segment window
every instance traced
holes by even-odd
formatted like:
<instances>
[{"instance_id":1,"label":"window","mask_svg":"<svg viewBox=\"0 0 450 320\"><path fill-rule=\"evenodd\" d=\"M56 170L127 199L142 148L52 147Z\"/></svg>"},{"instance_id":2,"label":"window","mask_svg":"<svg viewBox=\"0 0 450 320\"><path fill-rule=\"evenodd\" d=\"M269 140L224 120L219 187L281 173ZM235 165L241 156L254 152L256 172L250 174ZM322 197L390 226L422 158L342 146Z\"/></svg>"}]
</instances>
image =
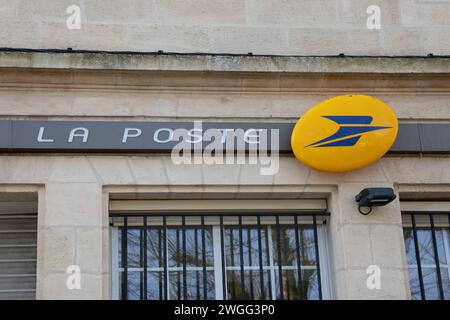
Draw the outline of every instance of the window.
<instances>
[{"instance_id":1,"label":"window","mask_svg":"<svg viewBox=\"0 0 450 320\"><path fill-rule=\"evenodd\" d=\"M113 297L123 299L252 299L260 300L279 299L321 299L328 296L328 272L326 260L325 222L326 214L295 214L263 215L226 213L222 215L146 215L142 216L130 215L121 216L115 215L111 217L112 231L112 279Z\"/></svg>"},{"instance_id":2,"label":"window","mask_svg":"<svg viewBox=\"0 0 450 320\"><path fill-rule=\"evenodd\" d=\"M446 213L432 212L410 212L403 214L404 234L409 273L411 293L413 299L432 300L440 299L450 300L450 241L449 230L450 214Z\"/></svg>"},{"instance_id":3,"label":"window","mask_svg":"<svg viewBox=\"0 0 450 320\"><path fill-rule=\"evenodd\" d=\"M0 202L0 300L24 299L35 299L36 279L37 232L37 226L36 203Z\"/></svg>"}]
</instances>

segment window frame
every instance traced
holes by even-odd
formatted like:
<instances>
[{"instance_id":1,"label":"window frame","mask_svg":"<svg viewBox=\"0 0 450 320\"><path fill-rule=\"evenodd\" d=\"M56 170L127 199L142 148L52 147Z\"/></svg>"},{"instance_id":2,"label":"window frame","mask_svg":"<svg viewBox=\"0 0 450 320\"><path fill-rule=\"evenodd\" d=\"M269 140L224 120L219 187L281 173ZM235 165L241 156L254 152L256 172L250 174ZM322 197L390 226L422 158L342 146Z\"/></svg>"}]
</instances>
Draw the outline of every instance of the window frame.
<instances>
[{"instance_id":1,"label":"window frame","mask_svg":"<svg viewBox=\"0 0 450 320\"><path fill-rule=\"evenodd\" d=\"M329 255L327 224L328 212L314 210L307 213L303 212L267 212L259 211L258 214L230 212L210 212L206 213L202 212L195 213L189 212L194 216L216 217L220 216L227 217L236 217L241 214L244 217L259 216L267 216L269 217L302 215L312 217L316 220L318 261L320 276L322 301L332 299L332 290ZM111 225L109 230L110 238L110 291L111 299L116 300L121 299L120 286L120 273L119 264L120 258L118 253L119 245L119 227ZM215 300L223 300L223 295L225 291L223 287L223 279L227 280L223 277L222 264L221 229L219 224L214 224L212 228L213 241L212 245L214 249L214 266L207 268L214 271L215 283ZM164 213L158 213L154 212L146 213L140 212L137 214L123 214L118 216L140 217L146 216L151 217L171 216L178 217L186 215L186 212ZM270 266L272 272L278 272L278 266L274 264ZM277 289L273 283L270 290L277 292ZM238 268L236 267L225 266L225 271L231 268ZM282 265L283 271L290 268L283 265ZM195 271L196 268L185 267L188 272L191 268ZM110 216L111 219L119 215L114 214ZM171 267L167 267L168 271L173 271ZM276 300L276 295L272 296L272 300ZM259 269L259 265L251 268ZM318 218L323 218L321 222ZM146 272L150 271L149 267ZM203 268L198 267L199 270Z\"/></svg>"},{"instance_id":2,"label":"window frame","mask_svg":"<svg viewBox=\"0 0 450 320\"><path fill-rule=\"evenodd\" d=\"M423 269L434 269L436 276L437 291L440 300L445 300L445 293L443 287L444 281L442 278L442 268L447 269L447 275L450 282L450 211L440 211L441 207L439 202L435 203L423 202L407 202L406 207L410 210L402 210L402 227L404 232L405 228L411 228L413 233L414 249L414 255L416 263L412 265L407 262L407 270L413 269L417 270L420 289L420 296L421 300L427 300L424 285ZM417 233L421 228L425 228L431 232L434 264L423 264L420 255L418 256L420 245L418 245L418 240ZM445 254L446 264L440 263L439 249L437 244L436 229L443 228L443 249ZM444 216L444 220L447 219L443 227L436 226L435 216ZM419 221L415 220L417 216L428 216L427 222ZM405 221L404 216L408 216L411 221L410 223ZM407 285L411 286L410 280ZM406 245L405 247L405 255L406 253ZM410 292L412 290L410 286Z\"/></svg>"}]
</instances>

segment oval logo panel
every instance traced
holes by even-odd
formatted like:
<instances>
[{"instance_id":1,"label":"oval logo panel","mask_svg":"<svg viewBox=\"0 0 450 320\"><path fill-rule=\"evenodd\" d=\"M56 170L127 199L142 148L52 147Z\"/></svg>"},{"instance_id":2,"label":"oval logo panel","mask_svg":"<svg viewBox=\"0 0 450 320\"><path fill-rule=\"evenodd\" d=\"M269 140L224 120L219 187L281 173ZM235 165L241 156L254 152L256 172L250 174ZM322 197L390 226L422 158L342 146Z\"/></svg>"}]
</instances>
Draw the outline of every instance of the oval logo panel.
<instances>
[{"instance_id":1,"label":"oval logo panel","mask_svg":"<svg viewBox=\"0 0 450 320\"><path fill-rule=\"evenodd\" d=\"M338 96L320 103L313 107L302 116L295 126L291 138L291 146L295 156L299 161L312 168L327 172L347 172L366 166L380 159L392 146L396 138L398 130L398 124L396 116L392 109L382 101L366 95L347 95Z\"/></svg>"}]
</instances>

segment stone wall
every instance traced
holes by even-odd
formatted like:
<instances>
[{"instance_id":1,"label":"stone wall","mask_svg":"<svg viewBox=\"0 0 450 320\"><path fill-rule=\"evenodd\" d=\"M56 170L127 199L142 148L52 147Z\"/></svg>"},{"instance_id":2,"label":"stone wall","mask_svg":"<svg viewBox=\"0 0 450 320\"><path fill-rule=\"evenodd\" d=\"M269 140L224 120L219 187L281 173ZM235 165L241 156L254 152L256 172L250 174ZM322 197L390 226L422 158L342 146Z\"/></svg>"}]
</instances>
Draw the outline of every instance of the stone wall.
<instances>
[{"instance_id":1,"label":"stone wall","mask_svg":"<svg viewBox=\"0 0 450 320\"><path fill-rule=\"evenodd\" d=\"M349 55L425 55L430 53L447 56L450 52L449 34L450 30L450 2L445 0L273 0L186 0L182 1L170 0L18 0L12 1L0 0L0 47L79 49L133 51L197 52L222 53L296 55L335 55L342 53ZM66 28L67 6L76 4L81 8L81 30L70 30ZM368 15L365 10L371 5L378 5L381 10L381 30L368 30L366 26Z\"/></svg>"},{"instance_id":2,"label":"stone wall","mask_svg":"<svg viewBox=\"0 0 450 320\"><path fill-rule=\"evenodd\" d=\"M279 172L273 176L261 176L256 165L212 166L203 165L175 166L169 157L161 155L5 154L0 157L0 193L35 192L39 193L37 298L110 299L110 246L108 216L109 197L119 194L145 195L152 194L164 195L168 198L196 194L205 199L216 193L228 194L227 198L242 198L249 194L275 199L280 196L293 198L318 196L327 198L331 215L328 227L332 297L336 299L409 299L408 278L401 220L400 199L368 216L360 216L353 198L362 188L384 186L424 193L431 185L434 191L448 192L450 183L450 158L446 155L420 156L387 156L371 166L347 174L327 174L308 169L290 156L281 156ZM59 69L4 68L0 74L0 114L2 119L22 119L187 120L200 119L220 121L295 121L309 108L328 97L354 92L370 94L389 103L403 122L440 122L450 120L449 98L450 84L448 74L404 73L379 74L318 72L312 73L171 71L75 70L63 67ZM66 268L73 264L80 265L82 274L81 290L68 290ZM382 290L368 290L366 268L374 264L381 267ZM401 60L406 64L414 64L415 59Z\"/></svg>"},{"instance_id":3,"label":"stone wall","mask_svg":"<svg viewBox=\"0 0 450 320\"><path fill-rule=\"evenodd\" d=\"M375 164L352 173L342 174L327 174L308 169L291 157L281 157L279 172L273 176L262 176L258 174L258 167L254 165L214 166L201 165L187 166L175 166L169 156L119 155L5 155L0 158L0 192L20 192L37 190L39 194L38 275L37 296L41 299L108 299L110 295L110 253L108 209L109 198L115 194L165 194L169 197L180 198L177 194L196 194L207 200L212 193L228 194L227 199L243 198L246 193L270 199L308 197L319 194L328 199L331 215L328 228L329 255L332 299L408 299L409 290L399 199L386 207L376 209L370 217L359 214L353 198L362 188L383 186L396 188L400 186L448 184L450 180L450 158L432 158L394 157L384 158ZM381 269L381 290L369 290L366 286L366 270L369 265L378 265ZM67 275L66 268L70 265L78 265L81 269L81 290L68 290L66 286Z\"/></svg>"}]
</instances>

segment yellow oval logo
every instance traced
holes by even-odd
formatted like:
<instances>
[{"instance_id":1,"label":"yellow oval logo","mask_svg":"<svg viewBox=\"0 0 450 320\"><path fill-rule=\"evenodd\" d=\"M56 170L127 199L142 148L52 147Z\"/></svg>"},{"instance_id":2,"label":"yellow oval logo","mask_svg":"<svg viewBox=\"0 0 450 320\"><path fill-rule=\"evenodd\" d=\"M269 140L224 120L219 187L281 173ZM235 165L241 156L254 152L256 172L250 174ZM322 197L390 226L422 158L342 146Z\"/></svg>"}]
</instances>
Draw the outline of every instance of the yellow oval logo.
<instances>
[{"instance_id":1,"label":"yellow oval logo","mask_svg":"<svg viewBox=\"0 0 450 320\"><path fill-rule=\"evenodd\" d=\"M291 138L291 146L295 156L299 161L312 168L327 172L347 172L366 166L380 159L392 146L396 138L398 130L398 122L395 114L391 108L382 101L366 95L346 95L332 98L318 104L305 113L295 125Z\"/></svg>"}]
</instances>

